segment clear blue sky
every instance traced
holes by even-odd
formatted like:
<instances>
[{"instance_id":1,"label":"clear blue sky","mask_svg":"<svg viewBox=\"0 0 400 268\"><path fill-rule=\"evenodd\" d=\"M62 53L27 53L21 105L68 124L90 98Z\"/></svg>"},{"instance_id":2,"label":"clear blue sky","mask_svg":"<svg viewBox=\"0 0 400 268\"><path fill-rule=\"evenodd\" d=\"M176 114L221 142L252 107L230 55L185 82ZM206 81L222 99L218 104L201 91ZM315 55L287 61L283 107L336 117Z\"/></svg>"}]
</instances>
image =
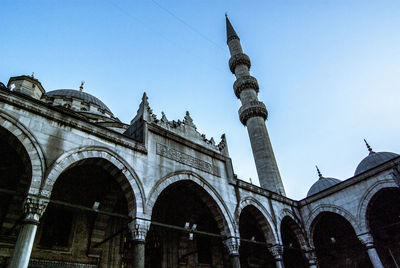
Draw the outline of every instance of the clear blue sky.
<instances>
[{"instance_id":1,"label":"clear blue sky","mask_svg":"<svg viewBox=\"0 0 400 268\"><path fill-rule=\"evenodd\" d=\"M343 179L351 178L357 165L368 153L361 139L367 138L374 150L400 152L399 136L400 132L400 1L316 0L234 1L196 0L176 1L147 0L125 1L85 0L68 1L40 0L31 1L3 0L1 4L0 29L0 81L7 83L9 77L34 72L47 91L62 88L79 88L80 80L86 80L85 91L99 97L124 122L129 123L136 113L143 91L147 92L150 104L157 115L164 111L169 119L182 119L189 109L199 131L218 140L222 133L226 133L235 171L241 179L258 182L246 129L239 122L237 111L240 105L233 92L232 85L235 80L228 67L229 53L226 43L224 12L228 12L231 21L241 39L245 53L250 56L252 63L251 74L258 79L260 86L259 99L265 103L270 113L267 125L288 197L302 199L317 178L314 165L319 165L323 175Z\"/></svg>"}]
</instances>

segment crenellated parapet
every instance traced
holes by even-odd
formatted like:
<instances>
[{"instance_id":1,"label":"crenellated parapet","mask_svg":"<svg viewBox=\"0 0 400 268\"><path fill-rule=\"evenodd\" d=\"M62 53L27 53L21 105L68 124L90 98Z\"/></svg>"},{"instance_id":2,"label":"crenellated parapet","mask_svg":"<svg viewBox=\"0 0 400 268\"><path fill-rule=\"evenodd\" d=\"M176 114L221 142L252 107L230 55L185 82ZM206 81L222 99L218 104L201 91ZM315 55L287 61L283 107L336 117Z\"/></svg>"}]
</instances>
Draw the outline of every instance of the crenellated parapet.
<instances>
[{"instance_id":1,"label":"crenellated parapet","mask_svg":"<svg viewBox=\"0 0 400 268\"><path fill-rule=\"evenodd\" d=\"M185 116L183 120L175 120L169 121L166 116L162 111L161 119L158 119L156 115L152 114L150 122L178 135L191 140L208 148L218 152L222 152L226 145L225 135L221 135L221 141L217 144L213 137L207 139L206 135L201 133L197 131L197 128L192 119L189 112L187 111Z\"/></svg>"},{"instance_id":2,"label":"crenellated parapet","mask_svg":"<svg viewBox=\"0 0 400 268\"><path fill-rule=\"evenodd\" d=\"M265 121L268 117L268 112L264 103L260 101L256 100L247 103L241 106L238 112L241 123L246 126L247 120L253 117L262 117Z\"/></svg>"},{"instance_id":3,"label":"crenellated parapet","mask_svg":"<svg viewBox=\"0 0 400 268\"><path fill-rule=\"evenodd\" d=\"M135 118L131 121L131 125L124 134L142 142L144 141L143 128L144 122L155 125L184 138L189 140L223 155L229 156L225 134L221 135L221 141L217 144L212 136L209 140L205 134L199 133L188 110L182 120L169 120L163 111L161 114L161 118L159 119L156 114L155 115L150 107L146 93L144 94Z\"/></svg>"}]
</instances>

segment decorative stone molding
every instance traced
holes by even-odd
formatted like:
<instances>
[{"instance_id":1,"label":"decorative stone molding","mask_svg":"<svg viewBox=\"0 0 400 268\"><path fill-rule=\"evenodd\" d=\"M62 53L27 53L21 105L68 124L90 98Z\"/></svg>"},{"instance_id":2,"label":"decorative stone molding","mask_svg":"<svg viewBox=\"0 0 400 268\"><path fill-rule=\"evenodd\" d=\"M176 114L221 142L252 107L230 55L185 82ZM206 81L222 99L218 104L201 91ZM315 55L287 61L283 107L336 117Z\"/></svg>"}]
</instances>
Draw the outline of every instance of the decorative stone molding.
<instances>
[{"instance_id":1,"label":"decorative stone molding","mask_svg":"<svg viewBox=\"0 0 400 268\"><path fill-rule=\"evenodd\" d=\"M235 74L235 68L239 65L246 65L249 70L251 66L250 57L243 53L238 54L232 55L232 56L229 61L229 67L232 73Z\"/></svg>"},{"instance_id":2,"label":"decorative stone molding","mask_svg":"<svg viewBox=\"0 0 400 268\"><path fill-rule=\"evenodd\" d=\"M169 121L166 116L164 112L162 112L161 119L158 119L156 115L151 112L149 122L154 124L164 129L191 140L214 151L221 153L222 150L219 145L220 144L216 144L213 138L207 139L205 134L203 134L197 131L197 128L192 119L189 112L187 111L185 116L183 120L179 120L175 121L176 120Z\"/></svg>"},{"instance_id":3,"label":"decorative stone molding","mask_svg":"<svg viewBox=\"0 0 400 268\"><path fill-rule=\"evenodd\" d=\"M228 37L227 40L227 44L231 41L236 39L240 41L240 38L236 35L232 35Z\"/></svg>"},{"instance_id":4,"label":"decorative stone molding","mask_svg":"<svg viewBox=\"0 0 400 268\"><path fill-rule=\"evenodd\" d=\"M244 104L238 111L241 123L246 126L247 120L253 117L259 116L263 118L264 118L265 121L268 117L268 112L263 102L259 101L251 101L251 102Z\"/></svg>"},{"instance_id":5,"label":"decorative stone molding","mask_svg":"<svg viewBox=\"0 0 400 268\"><path fill-rule=\"evenodd\" d=\"M128 225L132 235L132 239L135 241L145 241L147 233L150 227L150 220L138 218L137 218L133 220L128 224Z\"/></svg>"},{"instance_id":6,"label":"decorative stone molding","mask_svg":"<svg viewBox=\"0 0 400 268\"><path fill-rule=\"evenodd\" d=\"M364 233L360 235L358 235L358 238L364 246L368 249L373 248L375 247L373 238L371 234L369 233Z\"/></svg>"},{"instance_id":7,"label":"decorative stone molding","mask_svg":"<svg viewBox=\"0 0 400 268\"><path fill-rule=\"evenodd\" d=\"M240 77L234 82L233 86L235 94L236 95L238 99L240 99L240 95L243 90L248 89L254 89L258 94L259 90L259 86L257 81L255 77L249 75L247 76Z\"/></svg>"},{"instance_id":8,"label":"decorative stone molding","mask_svg":"<svg viewBox=\"0 0 400 268\"><path fill-rule=\"evenodd\" d=\"M25 217L24 221L29 223L38 224L39 224L39 220L43 214L47 206L49 201L47 200L32 196L28 196L25 201L24 204L24 211Z\"/></svg>"},{"instance_id":9,"label":"decorative stone molding","mask_svg":"<svg viewBox=\"0 0 400 268\"><path fill-rule=\"evenodd\" d=\"M283 258L283 246L279 244L278 244L271 246L269 249L269 250L273 256L276 262L277 261L281 261Z\"/></svg>"},{"instance_id":10,"label":"decorative stone molding","mask_svg":"<svg viewBox=\"0 0 400 268\"><path fill-rule=\"evenodd\" d=\"M224 243L229 253L229 255L239 255L240 239L236 237L230 237L225 240L224 239Z\"/></svg>"}]
</instances>

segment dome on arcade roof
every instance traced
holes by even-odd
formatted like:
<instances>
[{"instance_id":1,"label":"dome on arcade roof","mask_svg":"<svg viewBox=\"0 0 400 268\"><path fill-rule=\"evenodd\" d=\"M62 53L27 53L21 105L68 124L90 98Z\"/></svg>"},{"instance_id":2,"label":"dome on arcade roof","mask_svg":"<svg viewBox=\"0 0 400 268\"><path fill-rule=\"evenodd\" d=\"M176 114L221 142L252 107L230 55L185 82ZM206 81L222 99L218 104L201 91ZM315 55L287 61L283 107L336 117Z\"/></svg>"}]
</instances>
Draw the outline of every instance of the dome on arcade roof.
<instances>
[{"instance_id":1,"label":"dome on arcade roof","mask_svg":"<svg viewBox=\"0 0 400 268\"><path fill-rule=\"evenodd\" d=\"M307 198L308 197L322 191L331 187L341 182L339 179L328 177L323 177L318 168L317 166L317 170L319 177L318 181L313 184L307 194Z\"/></svg>"},{"instance_id":2,"label":"dome on arcade roof","mask_svg":"<svg viewBox=\"0 0 400 268\"><path fill-rule=\"evenodd\" d=\"M356 176L360 174L378 166L382 164L399 156L398 154L390 152L374 152L365 139L364 140L369 151L369 155L362 160L358 165L354 174L354 176Z\"/></svg>"},{"instance_id":3,"label":"dome on arcade roof","mask_svg":"<svg viewBox=\"0 0 400 268\"><path fill-rule=\"evenodd\" d=\"M82 91L70 89L59 89L57 90L49 91L44 94L45 97L57 97L74 98L79 99L87 103L93 104L99 106L101 109L106 111L112 114L111 110L99 99L90 94L87 93Z\"/></svg>"}]
</instances>

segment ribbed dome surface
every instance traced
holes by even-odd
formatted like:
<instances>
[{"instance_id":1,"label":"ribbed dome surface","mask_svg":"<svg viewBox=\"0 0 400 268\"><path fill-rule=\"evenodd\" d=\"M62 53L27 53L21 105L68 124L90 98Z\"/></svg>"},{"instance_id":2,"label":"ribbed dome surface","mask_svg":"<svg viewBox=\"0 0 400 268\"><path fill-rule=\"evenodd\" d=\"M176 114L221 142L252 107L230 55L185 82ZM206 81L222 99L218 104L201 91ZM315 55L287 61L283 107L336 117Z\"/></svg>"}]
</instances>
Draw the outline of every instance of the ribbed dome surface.
<instances>
[{"instance_id":1,"label":"ribbed dome surface","mask_svg":"<svg viewBox=\"0 0 400 268\"><path fill-rule=\"evenodd\" d=\"M307 194L307 198L308 197L322 191L335 185L340 182L342 182L338 179L327 177L321 177L318 181L313 184Z\"/></svg>"},{"instance_id":2,"label":"ribbed dome surface","mask_svg":"<svg viewBox=\"0 0 400 268\"><path fill-rule=\"evenodd\" d=\"M58 89L60 90L55 90L47 92L44 95L48 97L57 97L74 98L83 100L85 102L97 105L98 106L102 109L112 114L111 110L100 100L92 95L78 90L66 89Z\"/></svg>"},{"instance_id":3,"label":"ribbed dome surface","mask_svg":"<svg viewBox=\"0 0 400 268\"><path fill-rule=\"evenodd\" d=\"M399 156L400 155L390 152L380 152L374 153L376 152L372 152L360 162L356 169L354 176L356 176L368 170L378 166L386 162Z\"/></svg>"}]
</instances>

